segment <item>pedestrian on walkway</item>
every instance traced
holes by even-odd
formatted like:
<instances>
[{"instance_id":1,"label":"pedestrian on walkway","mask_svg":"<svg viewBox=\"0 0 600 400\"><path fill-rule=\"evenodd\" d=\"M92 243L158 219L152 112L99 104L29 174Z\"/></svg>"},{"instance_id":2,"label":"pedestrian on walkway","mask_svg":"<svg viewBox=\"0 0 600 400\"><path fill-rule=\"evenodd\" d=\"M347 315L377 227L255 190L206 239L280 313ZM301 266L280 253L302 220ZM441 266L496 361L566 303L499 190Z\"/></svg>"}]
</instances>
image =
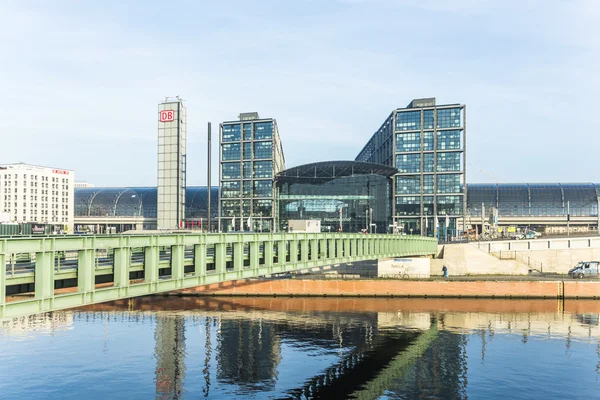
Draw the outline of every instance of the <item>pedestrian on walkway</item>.
<instances>
[{"instance_id":1,"label":"pedestrian on walkway","mask_svg":"<svg viewBox=\"0 0 600 400\"><path fill-rule=\"evenodd\" d=\"M442 269L443 275L444 278L448 278L448 267L447 269L446 265L443 265Z\"/></svg>"}]
</instances>

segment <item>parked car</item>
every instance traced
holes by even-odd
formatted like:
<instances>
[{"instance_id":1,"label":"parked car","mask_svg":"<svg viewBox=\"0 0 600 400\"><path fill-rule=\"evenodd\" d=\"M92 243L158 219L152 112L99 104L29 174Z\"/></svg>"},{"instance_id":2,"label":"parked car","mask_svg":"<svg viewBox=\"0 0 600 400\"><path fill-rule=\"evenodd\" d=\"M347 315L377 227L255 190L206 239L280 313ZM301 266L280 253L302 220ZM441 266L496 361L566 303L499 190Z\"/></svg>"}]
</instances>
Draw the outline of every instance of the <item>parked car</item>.
<instances>
[{"instance_id":1,"label":"parked car","mask_svg":"<svg viewBox=\"0 0 600 400\"><path fill-rule=\"evenodd\" d=\"M582 279L585 277L599 277L599 271L600 261L583 261L578 263L575 267L569 270L568 274L573 278Z\"/></svg>"},{"instance_id":2,"label":"parked car","mask_svg":"<svg viewBox=\"0 0 600 400\"><path fill-rule=\"evenodd\" d=\"M536 239L542 236L542 234L538 232L534 231L530 231L526 233L525 236L526 239Z\"/></svg>"}]
</instances>

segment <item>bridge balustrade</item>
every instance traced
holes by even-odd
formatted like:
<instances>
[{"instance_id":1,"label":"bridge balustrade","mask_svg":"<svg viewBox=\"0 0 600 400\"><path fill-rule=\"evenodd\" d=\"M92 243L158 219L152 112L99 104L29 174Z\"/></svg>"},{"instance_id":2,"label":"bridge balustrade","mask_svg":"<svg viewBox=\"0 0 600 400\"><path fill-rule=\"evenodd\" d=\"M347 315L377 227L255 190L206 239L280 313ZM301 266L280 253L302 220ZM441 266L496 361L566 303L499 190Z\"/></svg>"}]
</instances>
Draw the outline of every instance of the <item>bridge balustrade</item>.
<instances>
[{"instance_id":1,"label":"bridge balustrade","mask_svg":"<svg viewBox=\"0 0 600 400\"><path fill-rule=\"evenodd\" d=\"M152 235L74 236L33 238L8 238L0 240L0 265L6 265L6 272L0 275L0 318L19 316L126 298L153 294L247 278L254 278L335 264L388 257L427 256L435 254L437 247L435 239L416 236L390 235L283 233L279 234L174 234ZM17 268L12 260L20 258Z\"/></svg>"}]
</instances>

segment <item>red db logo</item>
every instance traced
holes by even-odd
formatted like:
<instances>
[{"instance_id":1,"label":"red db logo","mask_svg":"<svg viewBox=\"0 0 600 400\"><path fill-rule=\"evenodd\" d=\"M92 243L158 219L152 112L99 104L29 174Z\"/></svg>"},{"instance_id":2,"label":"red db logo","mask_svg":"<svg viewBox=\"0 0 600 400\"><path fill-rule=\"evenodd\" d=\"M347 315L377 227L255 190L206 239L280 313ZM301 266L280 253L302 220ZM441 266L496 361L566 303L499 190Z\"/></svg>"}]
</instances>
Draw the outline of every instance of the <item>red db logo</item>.
<instances>
[{"instance_id":1,"label":"red db logo","mask_svg":"<svg viewBox=\"0 0 600 400\"><path fill-rule=\"evenodd\" d=\"M160 122L169 122L174 121L174 110L162 110L164 111L160 111Z\"/></svg>"}]
</instances>

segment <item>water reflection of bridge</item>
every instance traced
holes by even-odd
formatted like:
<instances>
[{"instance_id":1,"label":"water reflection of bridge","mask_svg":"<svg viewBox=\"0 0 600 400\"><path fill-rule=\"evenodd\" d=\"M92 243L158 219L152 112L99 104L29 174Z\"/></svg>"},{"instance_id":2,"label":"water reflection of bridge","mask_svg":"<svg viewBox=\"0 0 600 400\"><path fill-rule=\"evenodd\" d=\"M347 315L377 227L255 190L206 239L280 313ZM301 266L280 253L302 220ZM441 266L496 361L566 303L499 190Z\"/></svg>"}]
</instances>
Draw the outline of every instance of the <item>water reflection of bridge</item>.
<instances>
[{"instance_id":1,"label":"water reflection of bridge","mask_svg":"<svg viewBox=\"0 0 600 400\"><path fill-rule=\"evenodd\" d=\"M185 377L185 331L190 322L204 324L206 356L204 371L204 391L208 395L211 389L210 363L218 360L216 377L219 382L237 386L240 394L255 390L258 385L266 389L275 385L283 343L304 343L308 346L332 349L343 343L348 351L332 365L309 378L300 386L288 390L288 396L298 398L371 398L380 396L388 389L417 396L424 393L434 396L441 393L462 397L466 389L466 336L455 333L480 331L482 335L497 333L528 335L548 334L549 327L553 337L565 339L567 344L574 337L588 338L600 336L597 303L544 301L476 300L369 299L227 298L194 298L145 298L86 307L86 318L102 318L147 319L155 321L156 371L156 390L161 398L179 398Z\"/></svg>"}]
</instances>

